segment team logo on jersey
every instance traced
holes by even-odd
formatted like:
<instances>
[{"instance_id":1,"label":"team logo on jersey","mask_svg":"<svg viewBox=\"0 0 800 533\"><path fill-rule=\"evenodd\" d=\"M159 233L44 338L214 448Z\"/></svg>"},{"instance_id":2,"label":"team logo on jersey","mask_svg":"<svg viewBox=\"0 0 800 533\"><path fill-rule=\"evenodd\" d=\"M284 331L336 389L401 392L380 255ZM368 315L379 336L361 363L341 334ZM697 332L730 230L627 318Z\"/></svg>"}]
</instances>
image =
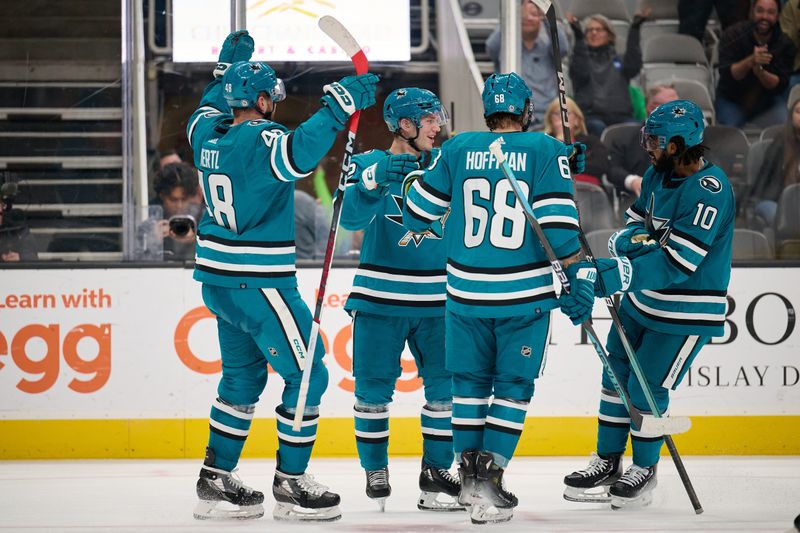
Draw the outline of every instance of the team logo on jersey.
<instances>
[{"instance_id":1,"label":"team logo on jersey","mask_svg":"<svg viewBox=\"0 0 800 533\"><path fill-rule=\"evenodd\" d=\"M398 246L407 246L410 242L414 242L415 246L418 248L425 238L439 240L443 234L444 226L446 220L450 213L449 209L439 221L441 226L440 235L435 234L431 231L427 231L423 233L415 233L408 230L398 242ZM403 226L402 218L403 204L403 200L401 196L395 195L391 196L397 208L397 213L393 214L385 214L385 218L398 225Z\"/></svg>"},{"instance_id":2,"label":"team logo on jersey","mask_svg":"<svg viewBox=\"0 0 800 533\"><path fill-rule=\"evenodd\" d=\"M270 355L275 356L279 355L278 354L278 350L273 347L268 347L268 352L269 350Z\"/></svg>"},{"instance_id":3,"label":"team logo on jersey","mask_svg":"<svg viewBox=\"0 0 800 533\"><path fill-rule=\"evenodd\" d=\"M526 357L530 357L532 353L532 348L529 346L525 345L521 347L521 351L520 352L522 356Z\"/></svg>"},{"instance_id":4,"label":"team logo on jersey","mask_svg":"<svg viewBox=\"0 0 800 533\"><path fill-rule=\"evenodd\" d=\"M646 217L646 226L650 235L654 237L663 246L668 239L672 228L668 225L670 221L669 219L661 218L654 215L655 203L655 196L652 192L651 195Z\"/></svg>"},{"instance_id":5,"label":"team logo on jersey","mask_svg":"<svg viewBox=\"0 0 800 533\"><path fill-rule=\"evenodd\" d=\"M721 192L722 188L721 182L716 178L709 175L710 176L705 176L700 179L700 185L704 188L715 194Z\"/></svg>"}]
</instances>

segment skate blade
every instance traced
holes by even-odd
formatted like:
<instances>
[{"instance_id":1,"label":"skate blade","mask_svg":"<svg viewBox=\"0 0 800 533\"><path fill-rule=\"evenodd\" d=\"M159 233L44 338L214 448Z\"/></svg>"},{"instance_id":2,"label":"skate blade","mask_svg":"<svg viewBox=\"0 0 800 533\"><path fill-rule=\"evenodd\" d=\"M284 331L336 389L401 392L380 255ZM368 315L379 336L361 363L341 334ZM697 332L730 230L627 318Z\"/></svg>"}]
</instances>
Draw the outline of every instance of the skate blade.
<instances>
[{"instance_id":1,"label":"skate blade","mask_svg":"<svg viewBox=\"0 0 800 533\"><path fill-rule=\"evenodd\" d=\"M513 516L513 508L498 508L492 505L473 504L471 510L470 516L472 524L482 524L508 522Z\"/></svg>"},{"instance_id":2,"label":"skate blade","mask_svg":"<svg viewBox=\"0 0 800 533\"><path fill-rule=\"evenodd\" d=\"M387 497L381 497L377 498L372 498L373 502L374 501L378 504L379 510L381 513L385 512L385 508Z\"/></svg>"},{"instance_id":3,"label":"skate blade","mask_svg":"<svg viewBox=\"0 0 800 533\"><path fill-rule=\"evenodd\" d=\"M445 493L422 491L418 500L417 505L419 510L434 512L456 512L466 510L465 505L460 504L457 499ZM441 495L444 499L443 501L438 498Z\"/></svg>"},{"instance_id":4,"label":"skate blade","mask_svg":"<svg viewBox=\"0 0 800 533\"><path fill-rule=\"evenodd\" d=\"M337 520L341 518L341 512L338 506L334 506L325 508L313 509L301 507L292 503L276 502L273 512L273 518L280 521L329 522Z\"/></svg>"},{"instance_id":5,"label":"skate blade","mask_svg":"<svg viewBox=\"0 0 800 533\"><path fill-rule=\"evenodd\" d=\"M611 508L614 510L629 509L636 509L645 507L650 505L653 501L652 492L647 492L635 498L624 498L612 495L610 498L611 504Z\"/></svg>"},{"instance_id":6,"label":"skate blade","mask_svg":"<svg viewBox=\"0 0 800 533\"><path fill-rule=\"evenodd\" d=\"M605 485L604 486L585 489L567 486L565 489L563 496L565 500L574 502L585 503L607 503L611 501L611 497L608 491L610 486Z\"/></svg>"},{"instance_id":7,"label":"skate blade","mask_svg":"<svg viewBox=\"0 0 800 533\"><path fill-rule=\"evenodd\" d=\"M193 514L194 518L198 520L245 520L261 518L264 514L264 509L262 505L258 504L250 506L236 506L227 502L211 500L200 500L196 505Z\"/></svg>"}]
</instances>

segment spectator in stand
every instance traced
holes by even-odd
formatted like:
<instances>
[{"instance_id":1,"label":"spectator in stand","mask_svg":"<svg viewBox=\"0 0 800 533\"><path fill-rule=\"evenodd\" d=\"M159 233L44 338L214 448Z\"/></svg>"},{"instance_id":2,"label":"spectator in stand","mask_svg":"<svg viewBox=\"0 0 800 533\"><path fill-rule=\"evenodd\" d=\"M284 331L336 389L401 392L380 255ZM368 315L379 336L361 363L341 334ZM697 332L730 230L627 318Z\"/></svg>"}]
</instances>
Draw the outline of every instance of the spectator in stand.
<instances>
[{"instance_id":1,"label":"spectator in stand","mask_svg":"<svg viewBox=\"0 0 800 533\"><path fill-rule=\"evenodd\" d=\"M158 169L159 171L169 164L179 163L183 162L183 160L179 153L174 149L170 149L159 153Z\"/></svg>"},{"instance_id":2,"label":"spectator in stand","mask_svg":"<svg viewBox=\"0 0 800 533\"><path fill-rule=\"evenodd\" d=\"M788 101L789 116L782 134L777 136L767 148L761 168L757 176L751 192L751 197L755 206L755 213L765 221L769 226L773 225L776 216L778 201L784 188L792 184L800 183L800 84L792 89Z\"/></svg>"},{"instance_id":3,"label":"spectator in stand","mask_svg":"<svg viewBox=\"0 0 800 533\"><path fill-rule=\"evenodd\" d=\"M602 187L602 177L608 173L610 167L608 150L598 137L589 133L586 128L583 112L572 98L567 97L567 109L572 139L567 142L573 145L576 141L586 145L586 160L584 172L573 176L574 180L590 183ZM548 106L545 113L545 133L564 142L564 138L559 99L555 98Z\"/></svg>"},{"instance_id":4,"label":"spectator in stand","mask_svg":"<svg viewBox=\"0 0 800 533\"><path fill-rule=\"evenodd\" d=\"M294 217L295 223L295 233L296 259L304 259L308 260L324 258L330 227L330 217L326 214L325 210L317 200L308 193L295 188L294 195L295 213Z\"/></svg>"},{"instance_id":5,"label":"spectator in stand","mask_svg":"<svg viewBox=\"0 0 800 533\"><path fill-rule=\"evenodd\" d=\"M599 14L590 16L585 19L582 27L578 20L570 12L566 15L575 35L575 47L569 69L576 102L585 113L587 130L598 137L608 125L635 120L628 87L631 79L639 74L643 64L640 43L640 28L651 12L649 8L643 12L637 12L630 27L624 58L620 59L615 50L616 35L610 22L605 16Z\"/></svg>"},{"instance_id":6,"label":"spectator in stand","mask_svg":"<svg viewBox=\"0 0 800 533\"><path fill-rule=\"evenodd\" d=\"M187 163L173 163L167 165L157 174L154 185L157 197L151 201L151 216L140 224L137 230L137 258L144 260L190 260L194 258L197 221L190 211L192 207L191 198L196 195L198 179L196 169Z\"/></svg>"},{"instance_id":7,"label":"spectator in stand","mask_svg":"<svg viewBox=\"0 0 800 533\"><path fill-rule=\"evenodd\" d=\"M34 261L38 259L35 243L26 224L21 211L13 209L13 202L15 198L17 187L15 183L3 183L0 187L0 263L5 263L25 261Z\"/></svg>"},{"instance_id":8,"label":"spectator in stand","mask_svg":"<svg viewBox=\"0 0 800 533\"><path fill-rule=\"evenodd\" d=\"M781 29L793 42L797 50L795 56L791 75L789 81L789 89L800 83L800 0L790 0L785 2L781 10L780 19L780 25Z\"/></svg>"},{"instance_id":9,"label":"spectator in stand","mask_svg":"<svg viewBox=\"0 0 800 533\"><path fill-rule=\"evenodd\" d=\"M534 119L530 127L534 129L541 128L544 121L544 110L548 104L558 93L557 80L554 74L555 70L553 63L552 48L549 27L544 14L531 0L523 0L520 13L522 32L521 69L521 76L533 93ZM486 41L486 50L493 62L495 73L500 73L501 35L500 28L496 28ZM564 28L559 28L559 49L563 58L569 55L570 47Z\"/></svg>"},{"instance_id":10,"label":"spectator in stand","mask_svg":"<svg viewBox=\"0 0 800 533\"><path fill-rule=\"evenodd\" d=\"M651 164L649 156L645 150L637 149L640 145L640 130L631 128L627 135L621 135L606 141L610 158L610 169L607 175L609 181L615 186L618 196L629 195L634 199L640 195L643 174ZM679 99L679 95L671 85L656 85L650 87L646 93L646 110L648 115L660 105Z\"/></svg>"},{"instance_id":11,"label":"spectator in stand","mask_svg":"<svg viewBox=\"0 0 800 533\"><path fill-rule=\"evenodd\" d=\"M740 127L751 121L761 127L784 122L787 116L784 94L796 54L796 49L790 38L783 33L778 25L779 7L778 0L755 0L750 13L750 20L734 24L723 33L719 48L719 81L717 86L715 106L717 123Z\"/></svg>"},{"instance_id":12,"label":"spectator in stand","mask_svg":"<svg viewBox=\"0 0 800 533\"><path fill-rule=\"evenodd\" d=\"M704 37L707 24L713 8L715 8L723 31L734 24L747 19L751 0L678 0L679 33L693 36L702 43Z\"/></svg>"}]
</instances>

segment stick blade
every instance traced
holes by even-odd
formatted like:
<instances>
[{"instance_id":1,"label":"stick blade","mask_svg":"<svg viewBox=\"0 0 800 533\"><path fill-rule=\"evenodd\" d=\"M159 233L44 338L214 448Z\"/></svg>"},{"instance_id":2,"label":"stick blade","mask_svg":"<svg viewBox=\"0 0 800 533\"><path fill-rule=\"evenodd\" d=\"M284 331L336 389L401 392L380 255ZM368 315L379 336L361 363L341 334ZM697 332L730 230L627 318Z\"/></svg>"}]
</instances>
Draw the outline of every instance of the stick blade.
<instances>
[{"instance_id":1,"label":"stick blade","mask_svg":"<svg viewBox=\"0 0 800 533\"><path fill-rule=\"evenodd\" d=\"M361 50L360 46L352 35L339 20L334 17L329 15L325 15L319 19L318 24L319 28L334 41L351 57Z\"/></svg>"},{"instance_id":2,"label":"stick blade","mask_svg":"<svg viewBox=\"0 0 800 533\"><path fill-rule=\"evenodd\" d=\"M642 415L642 422L640 432L646 437L659 437L665 435L670 435L684 433L688 431L691 427L691 420L687 417L670 417L672 416L658 418L651 415Z\"/></svg>"},{"instance_id":3,"label":"stick blade","mask_svg":"<svg viewBox=\"0 0 800 533\"><path fill-rule=\"evenodd\" d=\"M547 14L548 11L552 5L552 2L548 0L532 0L533 3L542 10L543 13Z\"/></svg>"}]
</instances>

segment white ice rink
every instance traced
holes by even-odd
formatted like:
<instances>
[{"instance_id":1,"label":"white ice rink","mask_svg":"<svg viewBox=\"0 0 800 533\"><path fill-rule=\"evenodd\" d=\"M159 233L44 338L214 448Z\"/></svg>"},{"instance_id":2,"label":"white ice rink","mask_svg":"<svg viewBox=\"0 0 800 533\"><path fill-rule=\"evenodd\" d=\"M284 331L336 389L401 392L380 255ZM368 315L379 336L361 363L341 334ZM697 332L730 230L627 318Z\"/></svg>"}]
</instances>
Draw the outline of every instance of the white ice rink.
<instances>
[{"instance_id":1,"label":"white ice rink","mask_svg":"<svg viewBox=\"0 0 800 533\"><path fill-rule=\"evenodd\" d=\"M240 475L247 484L266 493L265 517L254 521L217 522L193 520L192 511L196 499L194 491L200 460L0 461L0 531L49 532L187 532L191 531L272 532L457 532L489 529L503 532L660 531L779 532L792 530L793 519L800 511L800 457L691 457L683 458L705 510L703 515L695 515L669 457L662 457L653 505L643 510L613 511L599 504L574 504L561 499L563 475L587 463L588 458L561 458L517 458L512 461L507 478L508 487L519 496L520 504L511 523L473 527L465 513L424 513L416 509L418 460L402 458L390 461L390 473L393 492L384 514L364 495L364 475L355 459L312 460L311 473L342 495L342 519L334 523L297 525L272 521L271 483L274 461L245 460L240 463Z\"/></svg>"}]
</instances>

